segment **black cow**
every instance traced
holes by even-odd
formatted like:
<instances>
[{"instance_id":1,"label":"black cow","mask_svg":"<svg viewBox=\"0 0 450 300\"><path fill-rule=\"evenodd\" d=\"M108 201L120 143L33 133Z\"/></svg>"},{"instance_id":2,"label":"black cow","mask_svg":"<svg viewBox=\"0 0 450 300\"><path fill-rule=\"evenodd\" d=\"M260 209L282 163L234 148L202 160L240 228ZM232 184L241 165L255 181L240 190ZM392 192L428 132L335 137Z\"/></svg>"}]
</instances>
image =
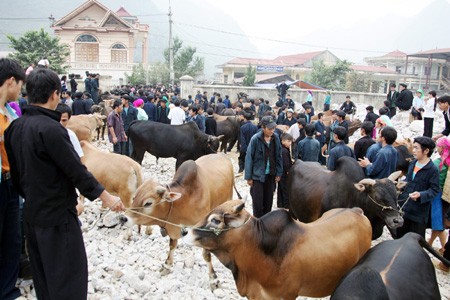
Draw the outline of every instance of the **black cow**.
<instances>
[{"instance_id":1,"label":"black cow","mask_svg":"<svg viewBox=\"0 0 450 300\"><path fill-rule=\"evenodd\" d=\"M401 172L393 173L389 178L373 180L365 178L363 170L354 158L342 157L337 161L336 171L331 172L314 162L305 162L298 160L290 170L288 180L288 188L291 214L300 221L308 223L316 220L325 212L334 208L342 208L361 207L370 221L373 229L372 238L375 239L381 236L385 224L391 229L403 226L403 219L397 208L397 193L394 181L399 176Z\"/></svg>"},{"instance_id":2,"label":"black cow","mask_svg":"<svg viewBox=\"0 0 450 300\"><path fill-rule=\"evenodd\" d=\"M220 152L224 152L231 151L238 139L240 131L240 120L236 117L228 117L222 121L217 121L217 136L223 135L221 141Z\"/></svg>"},{"instance_id":3,"label":"black cow","mask_svg":"<svg viewBox=\"0 0 450 300\"><path fill-rule=\"evenodd\" d=\"M133 144L132 158L141 164L146 151L158 158L163 157L163 158L172 157L176 158L176 170L185 160L195 160L203 155L216 153L219 146L219 139L222 137L215 137L204 133L200 131L195 123L191 122L181 125L172 125L149 121L133 121L130 126L129 131L129 138Z\"/></svg>"},{"instance_id":4,"label":"black cow","mask_svg":"<svg viewBox=\"0 0 450 300\"><path fill-rule=\"evenodd\" d=\"M441 256L419 235L415 233L408 233L400 239L382 242L369 250L358 263L341 281L330 298L335 300L350 299L356 300L359 299L363 300L414 299L441 299L435 271L429 255L422 249L422 247L426 249L435 256L445 263L450 264L450 262Z\"/></svg>"}]
</instances>

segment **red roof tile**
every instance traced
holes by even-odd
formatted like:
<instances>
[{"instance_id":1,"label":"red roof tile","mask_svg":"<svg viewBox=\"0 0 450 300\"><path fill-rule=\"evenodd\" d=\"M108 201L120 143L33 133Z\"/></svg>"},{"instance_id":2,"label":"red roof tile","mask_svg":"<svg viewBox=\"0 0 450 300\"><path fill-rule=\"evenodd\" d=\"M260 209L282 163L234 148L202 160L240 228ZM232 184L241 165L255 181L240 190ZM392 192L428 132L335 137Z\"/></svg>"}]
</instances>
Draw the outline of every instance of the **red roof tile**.
<instances>
[{"instance_id":1,"label":"red roof tile","mask_svg":"<svg viewBox=\"0 0 450 300\"><path fill-rule=\"evenodd\" d=\"M116 12L117 15L121 17L132 17L132 16L125 8L121 6Z\"/></svg>"},{"instance_id":2,"label":"red roof tile","mask_svg":"<svg viewBox=\"0 0 450 300\"><path fill-rule=\"evenodd\" d=\"M382 56L385 57L406 57L407 55L407 54L401 51L397 50L390 52Z\"/></svg>"}]
</instances>

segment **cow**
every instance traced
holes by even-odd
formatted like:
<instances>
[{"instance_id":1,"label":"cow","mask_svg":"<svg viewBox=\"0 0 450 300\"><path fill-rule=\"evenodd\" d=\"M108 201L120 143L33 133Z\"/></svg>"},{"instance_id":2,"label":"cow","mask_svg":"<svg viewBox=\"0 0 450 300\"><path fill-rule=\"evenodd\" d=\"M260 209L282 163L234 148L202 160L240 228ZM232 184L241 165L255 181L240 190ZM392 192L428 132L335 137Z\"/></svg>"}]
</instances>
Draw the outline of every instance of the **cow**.
<instances>
[{"instance_id":1,"label":"cow","mask_svg":"<svg viewBox=\"0 0 450 300\"><path fill-rule=\"evenodd\" d=\"M176 157L176 170L184 161L191 160L195 160L202 156L207 154L216 153L222 136L216 137L202 133L194 122L190 122L180 125L172 125L149 121L133 121L130 126L129 131L129 139L132 141L133 149L131 157L141 165L146 150L157 158Z\"/></svg>"},{"instance_id":2,"label":"cow","mask_svg":"<svg viewBox=\"0 0 450 300\"><path fill-rule=\"evenodd\" d=\"M431 253L442 261L450 265L450 262L441 256L419 235L415 233L409 233L397 240L385 241L377 245L369 250L355 267L344 277L330 298L336 300L349 299L360 300L381 299L441 299L435 271L433 264L429 256L422 248L426 249Z\"/></svg>"},{"instance_id":3,"label":"cow","mask_svg":"<svg viewBox=\"0 0 450 300\"><path fill-rule=\"evenodd\" d=\"M217 135L219 136L223 135L221 141L220 152L226 153L232 149L239 138L240 130L241 123L237 117L228 117L221 121L217 121Z\"/></svg>"},{"instance_id":4,"label":"cow","mask_svg":"<svg viewBox=\"0 0 450 300\"><path fill-rule=\"evenodd\" d=\"M112 107L104 100L97 105L93 105L91 108L91 112L94 113L101 115L102 121L102 125L101 127L97 127L97 142L100 138L100 135L104 141L104 137L105 131L107 127L107 118L109 114L112 110Z\"/></svg>"},{"instance_id":5,"label":"cow","mask_svg":"<svg viewBox=\"0 0 450 300\"><path fill-rule=\"evenodd\" d=\"M234 182L232 162L223 154L211 154L200 157L195 161L190 160L183 162L176 172L171 182L165 185L151 179L144 182L137 192L130 209L121 220L129 226L134 224L145 225L159 225L163 236L167 235L170 237L168 257L163 266L163 271L170 270L173 263L173 253L177 245L177 241L181 236L181 229L175 224L193 225L200 221L211 209L228 200L232 199ZM210 279L217 278L211 263L211 254L204 251L204 257L209 266Z\"/></svg>"},{"instance_id":6,"label":"cow","mask_svg":"<svg viewBox=\"0 0 450 300\"><path fill-rule=\"evenodd\" d=\"M334 209L327 212L317 221L307 224L294 220L285 209L275 210L257 219L244 209L244 201L232 200L218 206L187 232L185 239L187 243L200 247L211 252L232 272L239 294L250 299L295 299L299 295L309 297L323 297L331 294L342 277L354 266L370 247L372 234L370 223L360 208L344 209Z\"/></svg>"},{"instance_id":7,"label":"cow","mask_svg":"<svg viewBox=\"0 0 450 300\"><path fill-rule=\"evenodd\" d=\"M290 204L290 213L300 221L308 223L317 220L324 212L334 208L345 207L349 208L356 206L362 208L371 223L373 230L373 239L380 238L385 224L392 230L403 225L402 215L397 209L397 192L394 180L398 178L400 172L394 173L388 178L374 180L365 178L364 172L355 159L348 157L342 157L337 160L337 169L331 172L314 162L305 162L298 160L291 168L288 177L288 189Z\"/></svg>"},{"instance_id":8,"label":"cow","mask_svg":"<svg viewBox=\"0 0 450 300\"><path fill-rule=\"evenodd\" d=\"M104 187L108 192L119 197L123 203L125 207L130 207L133 198L138 188L142 183L142 175L141 166L130 158L126 156L113 153L105 152L101 151L86 141L82 140L80 142L84 155L80 160L93 175Z\"/></svg>"},{"instance_id":9,"label":"cow","mask_svg":"<svg viewBox=\"0 0 450 300\"><path fill-rule=\"evenodd\" d=\"M89 115L79 115L71 116L67 125L67 128L75 132L76 136L80 140L92 141L92 136L95 131L103 125L103 121L104 117L98 114L91 114Z\"/></svg>"}]
</instances>

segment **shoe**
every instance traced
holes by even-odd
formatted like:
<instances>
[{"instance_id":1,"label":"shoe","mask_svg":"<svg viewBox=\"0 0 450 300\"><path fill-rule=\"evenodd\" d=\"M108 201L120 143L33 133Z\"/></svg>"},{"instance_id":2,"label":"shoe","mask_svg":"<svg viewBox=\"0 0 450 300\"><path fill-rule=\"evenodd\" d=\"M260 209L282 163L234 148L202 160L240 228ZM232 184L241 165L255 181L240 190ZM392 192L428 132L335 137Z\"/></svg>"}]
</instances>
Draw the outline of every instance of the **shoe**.
<instances>
[{"instance_id":1,"label":"shoe","mask_svg":"<svg viewBox=\"0 0 450 300\"><path fill-rule=\"evenodd\" d=\"M450 267L448 267L441 262L439 261L434 261L433 259L433 265L434 265L436 269L438 269L443 272L445 273L449 273Z\"/></svg>"}]
</instances>

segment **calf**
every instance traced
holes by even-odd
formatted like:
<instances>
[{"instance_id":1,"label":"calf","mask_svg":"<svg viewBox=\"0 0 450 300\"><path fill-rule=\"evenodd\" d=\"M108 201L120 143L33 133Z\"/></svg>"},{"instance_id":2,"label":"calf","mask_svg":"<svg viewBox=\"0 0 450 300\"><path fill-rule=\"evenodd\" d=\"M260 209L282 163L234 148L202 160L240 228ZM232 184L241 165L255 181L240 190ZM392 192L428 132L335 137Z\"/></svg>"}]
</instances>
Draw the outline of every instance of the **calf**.
<instances>
[{"instance_id":1,"label":"calf","mask_svg":"<svg viewBox=\"0 0 450 300\"><path fill-rule=\"evenodd\" d=\"M103 117L98 114L91 114L89 115L76 115L71 117L66 127L74 131L80 141L85 140L89 142L92 141L93 134L99 127L103 126Z\"/></svg>"},{"instance_id":2,"label":"calf","mask_svg":"<svg viewBox=\"0 0 450 300\"><path fill-rule=\"evenodd\" d=\"M450 262L438 254L420 235L413 233L408 233L400 239L382 242L368 251L361 260L342 280L330 298L335 300L346 299L362 300L373 299L441 299L438 284L436 278L435 270L430 258L422 248L424 248L444 262L450 265Z\"/></svg>"},{"instance_id":3,"label":"calf","mask_svg":"<svg viewBox=\"0 0 450 300\"><path fill-rule=\"evenodd\" d=\"M112 107L104 100L97 105L93 105L91 108L92 113L96 114L101 116L102 121L102 125L96 129L97 131L97 141L99 140L101 135L102 140L104 140L104 136L107 125L107 118L109 114L112 110Z\"/></svg>"},{"instance_id":4,"label":"calf","mask_svg":"<svg viewBox=\"0 0 450 300\"><path fill-rule=\"evenodd\" d=\"M193 225L199 221L212 209L232 197L234 181L233 168L230 160L224 154L210 154L199 158L195 161L190 160L183 163L176 172L173 179L169 184L163 185L149 179L138 189L131 208L126 214L128 218L121 219L129 225L135 224L144 225L160 225L163 236L169 235L170 239L168 257L163 267L163 271L169 270L173 263L173 253L177 245L177 240L182 236L179 224L188 225ZM210 252L204 252L204 257L209 266L210 278L216 278L211 262Z\"/></svg>"},{"instance_id":5,"label":"calf","mask_svg":"<svg viewBox=\"0 0 450 300\"><path fill-rule=\"evenodd\" d=\"M213 210L188 232L187 242L203 248L211 252L228 268L232 271L239 294L250 299L294 299L300 295L310 297L323 297L332 293L342 276L352 268L371 246L371 228L370 223L360 208L344 209L334 209L327 212L318 220L307 225L292 219L287 211L282 209L271 212L259 219L254 218L244 208L244 202L235 199L219 206Z\"/></svg>"}]
</instances>

